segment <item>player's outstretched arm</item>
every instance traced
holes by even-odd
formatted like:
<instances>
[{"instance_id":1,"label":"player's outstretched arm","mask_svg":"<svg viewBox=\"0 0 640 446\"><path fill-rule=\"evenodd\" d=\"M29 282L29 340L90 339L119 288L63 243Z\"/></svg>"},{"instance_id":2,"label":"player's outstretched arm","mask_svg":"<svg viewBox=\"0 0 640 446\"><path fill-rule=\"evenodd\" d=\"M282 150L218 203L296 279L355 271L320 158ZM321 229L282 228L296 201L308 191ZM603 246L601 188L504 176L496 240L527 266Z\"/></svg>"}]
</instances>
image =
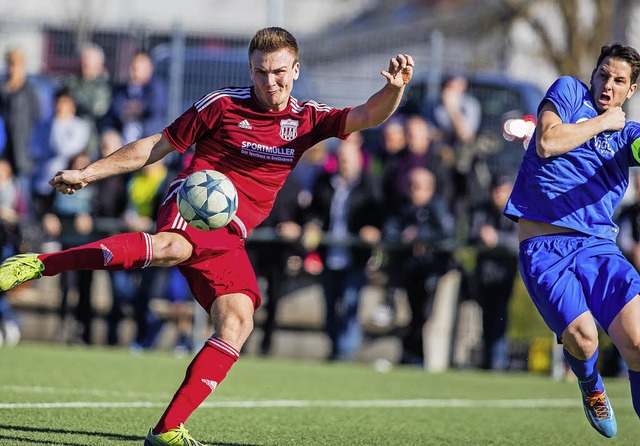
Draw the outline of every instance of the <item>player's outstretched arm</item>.
<instances>
[{"instance_id":1,"label":"player's outstretched arm","mask_svg":"<svg viewBox=\"0 0 640 446\"><path fill-rule=\"evenodd\" d=\"M414 62L411 56L406 54L399 54L390 60L388 71L382 71L381 73L386 79L386 85L367 100L364 104L357 106L350 110L346 120L345 129L345 133L350 133L379 125L389 118L397 108L403 95L405 85L411 80L414 66Z\"/></svg>"},{"instance_id":2,"label":"player's outstretched arm","mask_svg":"<svg viewBox=\"0 0 640 446\"><path fill-rule=\"evenodd\" d=\"M106 157L96 161L83 169L75 170L64 170L57 173L48 183L59 192L65 194L71 194L93 182L117 175L128 173L138 170L146 165L151 164L163 158L174 149L162 134L156 134L151 136L129 143Z\"/></svg>"}]
</instances>

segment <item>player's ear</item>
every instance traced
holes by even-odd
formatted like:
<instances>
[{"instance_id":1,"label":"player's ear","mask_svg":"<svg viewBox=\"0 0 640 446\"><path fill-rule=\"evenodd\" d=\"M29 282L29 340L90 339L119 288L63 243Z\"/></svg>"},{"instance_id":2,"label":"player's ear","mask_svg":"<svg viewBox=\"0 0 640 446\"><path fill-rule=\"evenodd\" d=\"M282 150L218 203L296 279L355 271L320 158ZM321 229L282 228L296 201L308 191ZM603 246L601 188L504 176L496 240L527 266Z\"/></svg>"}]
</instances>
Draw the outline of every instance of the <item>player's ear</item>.
<instances>
[{"instance_id":1,"label":"player's ear","mask_svg":"<svg viewBox=\"0 0 640 446\"><path fill-rule=\"evenodd\" d=\"M630 87L626 97L628 100L634 94L637 89L637 84L635 83L630 86Z\"/></svg>"},{"instance_id":2,"label":"player's ear","mask_svg":"<svg viewBox=\"0 0 640 446\"><path fill-rule=\"evenodd\" d=\"M296 80L299 78L300 70L300 63L298 62L296 62L293 67L293 79Z\"/></svg>"}]
</instances>

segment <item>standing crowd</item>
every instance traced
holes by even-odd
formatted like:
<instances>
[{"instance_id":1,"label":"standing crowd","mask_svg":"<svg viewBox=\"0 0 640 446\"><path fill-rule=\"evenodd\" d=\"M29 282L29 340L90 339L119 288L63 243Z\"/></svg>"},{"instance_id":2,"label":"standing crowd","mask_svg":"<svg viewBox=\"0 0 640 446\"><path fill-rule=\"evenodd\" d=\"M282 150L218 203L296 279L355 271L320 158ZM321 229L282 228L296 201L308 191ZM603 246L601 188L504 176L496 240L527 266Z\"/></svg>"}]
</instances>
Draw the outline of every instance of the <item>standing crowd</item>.
<instances>
[{"instance_id":1,"label":"standing crowd","mask_svg":"<svg viewBox=\"0 0 640 446\"><path fill-rule=\"evenodd\" d=\"M49 92L36 86L26 74L27 56L21 49L13 48L5 54L6 74L0 93L1 137L0 141L2 178L2 259L21 252L68 248L124 231L154 231L156 215L170 180L187 160L176 158L156 163L132 174L108 179L73 195L57 194L48 182L58 171L71 168L83 168L96 159L107 156L129 142L164 129L168 97L167 86L154 75L153 62L148 54L139 51L132 56L126 81L118 83L113 82L106 68L104 51L96 44L86 44L79 49L78 71L57 77L51 97L41 97ZM109 271L112 305L107 315L107 344L120 344L120 325L127 314L135 320L136 333L130 347L135 350L154 347L162 323L149 307L151 297L158 296L168 299L179 323L178 352L192 349L188 288L177 270L149 269L137 271ZM59 339L90 344L94 342L93 323L95 310L92 304L93 270L67 271L60 276ZM9 345L19 338L19 320L6 298L0 297L1 333ZM78 303L70 306L69 297L75 290ZM74 310L71 324L66 323L72 306ZM69 334L64 329L68 324L73 327Z\"/></svg>"},{"instance_id":2,"label":"standing crowd","mask_svg":"<svg viewBox=\"0 0 640 446\"><path fill-rule=\"evenodd\" d=\"M469 243L478 249L475 269L464 275L463 298L475 299L483 310L483 355L479 366L489 369L508 369L507 314L517 268L516 224L501 216L516 172L496 172L484 191L475 190L469 179L475 160L473 146L482 114L479 102L467 92L466 78L458 74L444 78L440 97L417 113L396 113L372 134L355 132L346 140L321 141L305 153L280 192L270 215L259 227L272 234L268 242L253 243L249 234L247 246L255 273L265 278L262 354L270 353L279 297L284 294L292 257L303 261L295 267L317 277L322 285L326 311L325 330L331 345L329 360L355 359L364 336L359 314L361 294L375 268L386 278L386 296L374 315L383 326L395 316L397 290L405 290L411 314L409 323L397 331L402 340L401 363L423 363L422 327L429 317L439 279L451 269L461 269L454 247ZM173 179L191 161L192 151L172 154L133 173L107 178L71 195L57 194L48 181L59 171L82 168L129 143L162 131L166 125L167 86L155 75L152 59L143 51L132 56L126 82L113 83L105 67L105 55L99 46L89 43L79 50L78 72L59 77L54 96L44 101L26 76L26 53L14 48L6 54L7 72L0 93L0 116L4 121L1 134L0 187L3 259L22 252L71 248L123 232L154 232L158 212ZM176 348L181 351L192 349L189 305L193 295L177 267L153 268L109 272L112 302L106 316L108 345L122 344L121 323L128 316L135 320L136 332L130 347L135 350L155 347L162 323L149 304L153 297L167 298L180 328ZM71 270L60 273L60 321L65 323L73 306L73 332L62 337L64 341L94 343L93 270ZM8 339L19 330L19 321L5 296L0 297L1 333ZM77 304L69 305L71 291L77 292Z\"/></svg>"}]
</instances>

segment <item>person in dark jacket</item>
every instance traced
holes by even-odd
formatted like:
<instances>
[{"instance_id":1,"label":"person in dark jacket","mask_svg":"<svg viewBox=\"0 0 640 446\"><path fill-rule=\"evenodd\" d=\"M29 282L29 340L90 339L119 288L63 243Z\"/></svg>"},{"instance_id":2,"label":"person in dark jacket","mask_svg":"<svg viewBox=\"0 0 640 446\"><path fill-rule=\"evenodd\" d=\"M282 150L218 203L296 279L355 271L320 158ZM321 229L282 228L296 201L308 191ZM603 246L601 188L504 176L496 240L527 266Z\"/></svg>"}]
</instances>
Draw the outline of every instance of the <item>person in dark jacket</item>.
<instances>
[{"instance_id":1,"label":"person in dark jacket","mask_svg":"<svg viewBox=\"0 0 640 446\"><path fill-rule=\"evenodd\" d=\"M125 144L142 137L149 136L162 130L166 124L166 116L168 96L166 85L158 78L154 76L154 65L149 55L140 51L132 57L129 72L129 78L126 83L115 85L112 89L112 98L110 108L100 121L101 130L115 129L121 133Z\"/></svg>"},{"instance_id":2,"label":"person in dark jacket","mask_svg":"<svg viewBox=\"0 0 640 446\"><path fill-rule=\"evenodd\" d=\"M363 171L363 156L360 146L346 139L337 149L337 173L320 176L315 184L310 211L310 220L305 226L305 245L309 249L319 244L323 232L326 237L318 250L323 263L322 282L326 306L325 328L331 342L330 360L346 360L353 359L359 350L362 339L362 330L358 317L360 293L367 281L367 262L371 255L371 246L380 240L380 203L378 191L370 175Z\"/></svg>"},{"instance_id":3,"label":"person in dark jacket","mask_svg":"<svg viewBox=\"0 0 640 446\"><path fill-rule=\"evenodd\" d=\"M269 215L256 229L248 239L247 250L256 274L264 278L266 283L266 288L263 298L266 297L265 307L266 315L262 325L263 332L260 347L261 354L266 355L271 352L273 334L277 324L276 320L278 304L283 294L287 278L287 264L292 256L302 254L299 240L301 233L302 211L300 204L301 185L293 174L285 182L274 203L274 207Z\"/></svg>"},{"instance_id":4,"label":"person in dark jacket","mask_svg":"<svg viewBox=\"0 0 640 446\"><path fill-rule=\"evenodd\" d=\"M504 370L508 368L508 345L506 336L508 325L508 309L518 268L517 260L518 250L517 224L501 214L513 187L513 180L507 176L498 176L494 181L490 190L490 198L476 207L471 211L469 242L478 247L478 252L474 277L476 298L482 309L483 345L481 368Z\"/></svg>"},{"instance_id":5,"label":"person in dark jacket","mask_svg":"<svg viewBox=\"0 0 640 446\"><path fill-rule=\"evenodd\" d=\"M401 205L397 214L392 215L385 223L384 232L385 241L391 243L401 243L404 247L397 251L397 260L402 277L401 282L406 292L411 311L411 319L402 337L403 347L401 363L421 365L424 361L422 333L424 324L430 316L438 280L444 274L453 267L453 257L450 250L444 249L442 243L453 239L455 232L455 221L445 198L436 193L437 185L435 175L429 170L423 167L416 167L409 171L410 198Z\"/></svg>"},{"instance_id":6,"label":"person in dark jacket","mask_svg":"<svg viewBox=\"0 0 640 446\"><path fill-rule=\"evenodd\" d=\"M7 144L2 154L3 158L8 160L14 173L18 178L26 195L30 195L30 181L34 168L30 145L40 114L40 104L37 92L34 86L27 78L26 63L26 53L20 48L10 48L5 54L7 70L7 75L0 87L0 116L4 120L6 128Z\"/></svg>"}]
</instances>

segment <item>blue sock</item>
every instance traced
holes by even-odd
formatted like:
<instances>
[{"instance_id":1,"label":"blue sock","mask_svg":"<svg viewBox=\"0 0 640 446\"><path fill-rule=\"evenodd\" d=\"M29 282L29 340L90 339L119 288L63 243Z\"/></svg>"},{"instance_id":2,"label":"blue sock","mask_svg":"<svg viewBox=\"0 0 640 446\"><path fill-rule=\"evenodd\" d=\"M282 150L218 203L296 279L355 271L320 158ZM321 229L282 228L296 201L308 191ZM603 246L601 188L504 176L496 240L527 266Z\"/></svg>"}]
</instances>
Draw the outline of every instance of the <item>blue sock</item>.
<instances>
[{"instance_id":1,"label":"blue sock","mask_svg":"<svg viewBox=\"0 0 640 446\"><path fill-rule=\"evenodd\" d=\"M640 372L636 371L628 370L631 391L632 403L635 411L640 419Z\"/></svg>"},{"instance_id":2,"label":"blue sock","mask_svg":"<svg viewBox=\"0 0 640 446\"><path fill-rule=\"evenodd\" d=\"M601 377L596 368L598 356L598 349L588 360L579 360L572 356L567 350L563 348L563 354L571 369L577 377L581 388L585 391L601 390L604 391L604 388Z\"/></svg>"}]
</instances>

